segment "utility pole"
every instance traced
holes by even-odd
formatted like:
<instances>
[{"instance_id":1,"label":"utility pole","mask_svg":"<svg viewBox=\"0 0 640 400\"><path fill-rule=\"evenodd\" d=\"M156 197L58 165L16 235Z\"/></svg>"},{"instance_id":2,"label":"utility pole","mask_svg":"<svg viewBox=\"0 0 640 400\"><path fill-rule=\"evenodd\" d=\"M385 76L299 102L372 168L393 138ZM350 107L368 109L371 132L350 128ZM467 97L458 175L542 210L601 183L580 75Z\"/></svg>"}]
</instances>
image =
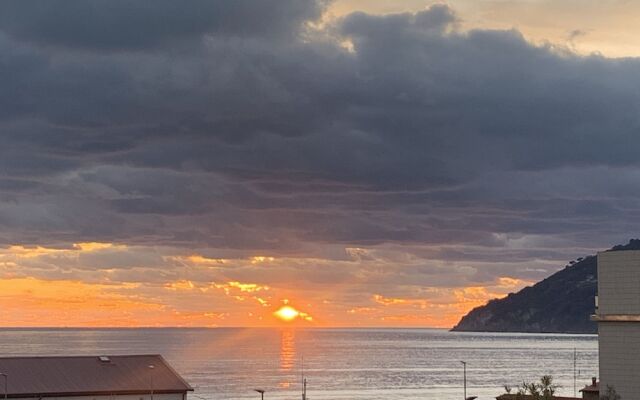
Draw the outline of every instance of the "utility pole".
<instances>
[{"instance_id":1,"label":"utility pole","mask_svg":"<svg viewBox=\"0 0 640 400\"><path fill-rule=\"evenodd\" d=\"M153 372L155 368L155 365L151 364L152 365L148 365L149 370L150 384L150 400L153 400L154 391Z\"/></svg>"},{"instance_id":2,"label":"utility pole","mask_svg":"<svg viewBox=\"0 0 640 400\"><path fill-rule=\"evenodd\" d=\"M573 379L574 393L574 397L576 397L577 393L577 386L576 382L577 378L576 374L577 358L577 351L575 347L574 348L573 367Z\"/></svg>"},{"instance_id":3,"label":"utility pole","mask_svg":"<svg viewBox=\"0 0 640 400\"><path fill-rule=\"evenodd\" d=\"M302 389L302 400L306 400L306 389L307 381L304 374L304 357L301 357L301 369Z\"/></svg>"},{"instance_id":4,"label":"utility pole","mask_svg":"<svg viewBox=\"0 0 640 400\"><path fill-rule=\"evenodd\" d=\"M464 391L464 400L468 399L467 398L467 389L466 391L467 386L466 371L466 367L467 363L464 361L460 361L463 365L463 373Z\"/></svg>"},{"instance_id":5,"label":"utility pole","mask_svg":"<svg viewBox=\"0 0 640 400\"><path fill-rule=\"evenodd\" d=\"M306 394L307 382L306 378L304 378L303 381L303 385L302 400L307 400Z\"/></svg>"},{"instance_id":6,"label":"utility pole","mask_svg":"<svg viewBox=\"0 0 640 400\"><path fill-rule=\"evenodd\" d=\"M8 394L8 375L5 373L0 373L0 376L3 376L4 378L4 400L7 400Z\"/></svg>"},{"instance_id":7,"label":"utility pole","mask_svg":"<svg viewBox=\"0 0 640 400\"><path fill-rule=\"evenodd\" d=\"M253 390L261 394L261 400L264 400L264 396L265 390L261 389L255 389Z\"/></svg>"}]
</instances>

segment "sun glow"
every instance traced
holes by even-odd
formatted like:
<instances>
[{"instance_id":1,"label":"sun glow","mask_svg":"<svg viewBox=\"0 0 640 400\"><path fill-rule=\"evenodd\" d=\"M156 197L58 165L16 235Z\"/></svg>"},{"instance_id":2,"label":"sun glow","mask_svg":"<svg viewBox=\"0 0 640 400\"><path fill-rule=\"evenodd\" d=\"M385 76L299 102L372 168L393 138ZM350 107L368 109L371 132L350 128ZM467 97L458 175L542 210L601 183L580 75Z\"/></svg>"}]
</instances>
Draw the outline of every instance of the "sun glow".
<instances>
[{"instance_id":1,"label":"sun glow","mask_svg":"<svg viewBox=\"0 0 640 400\"><path fill-rule=\"evenodd\" d=\"M274 314L275 316L280 319L287 322L293 321L295 319L300 315L299 311L292 307L287 305L280 307Z\"/></svg>"}]
</instances>

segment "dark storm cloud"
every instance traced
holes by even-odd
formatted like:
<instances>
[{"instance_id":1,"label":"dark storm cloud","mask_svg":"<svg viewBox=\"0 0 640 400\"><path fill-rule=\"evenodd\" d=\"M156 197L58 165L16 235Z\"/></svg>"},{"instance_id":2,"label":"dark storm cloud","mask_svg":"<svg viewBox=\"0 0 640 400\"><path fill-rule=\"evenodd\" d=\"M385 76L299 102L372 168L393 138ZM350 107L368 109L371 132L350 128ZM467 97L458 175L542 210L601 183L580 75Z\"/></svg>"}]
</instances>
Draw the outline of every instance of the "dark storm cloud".
<instances>
[{"instance_id":1,"label":"dark storm cloud","mask_svg":"<svg viewBox=\"0 0 640 400\"><path fill-rule=\"evenodd\" d=\"M215 34L246 36L273 36L288 35L295 31L303 21L317 19L322 11L321 2L298 0L229 1L213 0L194 0L186 4L165 0L143 0L134 2L123 0L33 0L28 1L10 0L0 3L0 30L15 38L46 46L58 46L74 48L115 50L132 49L142 50L170 44L183 40L197 40L205 34Z\"/></svg>"},{"instance_id":2,"label":"dark storm cloud","mask_svg":"<svg viewBox=\"0 0 640 400\"><path fill-rule=\"evenodd\" d=\"M231 2L97 1L9 1L0 3L0 174L0 225L3 243L65 243L81 241L107 241L320 256L332 246L399 244L409 246L474 245L483 251L439 251L433 255L459 261L481 254L483 260L505 258L516 262L547 250L554 261L560 252L539 238L546 235L576 251L606 247L632 235L640 219L639 150L640 61L579 56L552 46L534 46L516 31L457 31L454 11L440 4L420 13L377 16L357 13L317 26L324 3L295 1Z\"/></svg>"}]
</instances>

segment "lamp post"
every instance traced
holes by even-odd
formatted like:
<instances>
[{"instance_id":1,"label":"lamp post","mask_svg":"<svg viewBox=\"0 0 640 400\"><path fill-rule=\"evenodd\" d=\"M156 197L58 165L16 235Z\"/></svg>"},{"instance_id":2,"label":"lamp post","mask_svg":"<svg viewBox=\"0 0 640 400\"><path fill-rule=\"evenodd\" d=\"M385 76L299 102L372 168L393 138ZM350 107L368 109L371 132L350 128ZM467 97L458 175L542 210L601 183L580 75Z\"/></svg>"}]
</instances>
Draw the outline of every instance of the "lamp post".
<instances>
[{"instance_id":1,"label":"lamp post","mask_svg":"<svg viewBox=\"0 0 640 400\"><path fill-rule=\"evenodd\" d=\"M462 363L463 367L463 373L464 391L464 400L467 400L467 393L466 388L467 384L466 377L466 367L467 363L464 361L459 361Z\"/></svg>"},{"instance_id":2,"label":"lamp post","mask_svg":"<svg viewBox=\"0 0 640 400\"><path fill-rule=\"evenodd\" d=\"M8 396L8 375L5 373L0 373L0 376L3 376L4 378L4 399L7 400Z\"/></svg>"},{"instance_id":3,"label":"lamp post","mask_svg":"<svg viewBox=\"0 0 640 400\"><path fill-rule=\"evenodd\" d=\"M149 371L150 377L150 400L153 400L154 389L153 380L153 372L155 368L155 365L151 364L147 366L149 367L150 373Z\"/></svg>"},{"instance_id":4,"label":"lamp post","mask_svg":"<svg viewBox=\"0 0 640 400\"><path fill-rule=\"evenodd\" d=\"M261 394L261 400L264 400L264 396L265 390L259 389L255 389L253 390Z\"/></svg>"}]
</instances>

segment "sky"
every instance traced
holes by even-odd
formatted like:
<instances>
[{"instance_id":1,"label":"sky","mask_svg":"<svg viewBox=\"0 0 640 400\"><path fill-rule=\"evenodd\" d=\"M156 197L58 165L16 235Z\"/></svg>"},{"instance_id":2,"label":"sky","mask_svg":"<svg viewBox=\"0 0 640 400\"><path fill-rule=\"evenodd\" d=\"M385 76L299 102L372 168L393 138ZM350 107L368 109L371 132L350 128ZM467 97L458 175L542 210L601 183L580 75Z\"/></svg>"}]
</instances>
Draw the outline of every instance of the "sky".
<instances>
[{"instance_id":1,"label":"sky","mask_svg":"<svg viewBox=\"0 0 640 400\"><path fill-rule=\"evenodd\" d=\"M356 0L173 1L75 0L0 1L0 320L3 326L415 326L450 327L470 309L528 286L564 267L571 260L637 238L640 219L640 27L640 2L618 0L452 0L448 2Z\"/></svg>"}]
</instances>

